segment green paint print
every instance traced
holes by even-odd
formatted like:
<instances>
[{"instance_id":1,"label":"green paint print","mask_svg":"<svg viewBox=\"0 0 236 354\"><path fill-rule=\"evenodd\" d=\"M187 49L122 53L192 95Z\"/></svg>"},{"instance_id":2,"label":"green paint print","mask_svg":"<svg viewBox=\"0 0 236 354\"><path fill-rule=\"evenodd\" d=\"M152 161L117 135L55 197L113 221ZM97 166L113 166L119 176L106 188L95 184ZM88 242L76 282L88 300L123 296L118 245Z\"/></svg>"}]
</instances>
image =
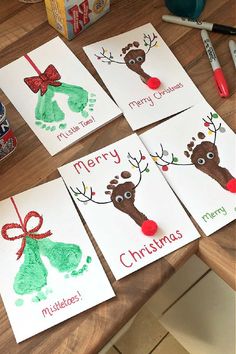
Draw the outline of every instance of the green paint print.
<instances>
[{"instance_id":1,"label":"green paint print","mask_svg":"<svg viewBox=\"0 0 236 354\"><path fill-rule=\"evenodd\" d=\"M46 300L48 295L52 293L52 289L49 288L44 291L46 292L41 291L37 293L37 295L32 298L32 302L37 303L43 300Z\"/></svg>"},{"instance_id":2,"label":"green paint print","mask_svg":"<svg viewBox=\"0 0 236 354\"><path fill-rule=\"evenodd\" d=\"M24 300L19 298L19 300L18 298L15 302L15 305L18 307L22 306L24 304Z\"/></svg>"},{"instance_id":3,"label":"green paint print","mask_svg":"<svg viewBox=\"0 0 236 354\"><path fill-rule=\"evenodd\" d=\"M46 300L47 298L46 294L44 294L41 290L36 296L32 298L32 302L37 302L35 303L42 301L42 300Z\"/></svg>"},{"instance_id":4,"label":"green paint print","mask_svg":"<svg viewBox=\"0 0 236 354\"><path fill-rule=\"evenodd\" d=\"M56 268L60 272L69 272L75 269L79 265L82 256L82 252L79 246L77 245L51 241L52 240L48 239L43 239L38 241L40 253L41 255L46 256L49 260L51 265Z\"/></svg>"},{"instance_id":5,"label":"green paint print","mask_svg":"<svg viewBox=\"0 0 236 354\"><path fill-rule=\"evenodd\" d=\"M24 251L24 263L21 265L19 270L15 277L13 287L16 293L20 295L30 294L35 291L40 291L47 283L47 278L48 272L41 260L39 252L38 241L34 240L29 237L26 237L26 245Z\"/></svg>"},{"instance_id":6,"label":"green paint print","mask_svg":"<svg viewBox=\"0 0 236 354\"><path fill-rule=\"evenodd\" d=\"M22 295L31 294L37 291L37 294L32 298L32 302L37 303L43 300L47 299L48 295L53 292L51 288L47 288L44 292L42 289L47 285L47 278L48 272L43 263L40 256L44 256L48 258L50 264L60 272L71 272L64 275L65 280L71 277L76 277L81 275L88 270L88 264L91 264L92 258L87 255L86 262L80 269L76 269L80 264L82 256L82 251L78 245L52 241L47 238L39 240L35 240L29 237L26 237L26 245L24 251L24 261L16 275L13 287L16 293ZM14 302L17 307L22 306L24 302L22 299L18 299Z\"/></svg>"},{"instance_id":7,"label":"green paint print","mask_svg":"<svg viewBox=\"0 0 236 354\"><path fill-rule=\"evenodd\" d=\"M57 102L54 98L55 93L59 93L64 94L68 96L67 102L69 107L72 112L76 112L80 113L86 119L89 115L85 108L88 106L88 101L90 104L90 109L93 108L96 101L94 93L89 96L94 97L90 99L87 91L81 87L73 85L63 83L59 86L51 86L49 85L46 92L42 97L39 92L38 101L35 110L35 117L36 119L35 124L41 128L47 131L54 131L58 128L60 129L64 129L67 127L67 123L62 121L66 120L65 119L65 114L59 106Z\"/></svg>"},{"instance_id":8,"label":"green paint print","mask_svg":"<svg viewBox=\"0 0 236 354\"><path fill-rule=\"evenodd\" d=\"M91 263L92 259L89 255L86 260L86 261L88 264Z\"/></svg>"}]
</instances>

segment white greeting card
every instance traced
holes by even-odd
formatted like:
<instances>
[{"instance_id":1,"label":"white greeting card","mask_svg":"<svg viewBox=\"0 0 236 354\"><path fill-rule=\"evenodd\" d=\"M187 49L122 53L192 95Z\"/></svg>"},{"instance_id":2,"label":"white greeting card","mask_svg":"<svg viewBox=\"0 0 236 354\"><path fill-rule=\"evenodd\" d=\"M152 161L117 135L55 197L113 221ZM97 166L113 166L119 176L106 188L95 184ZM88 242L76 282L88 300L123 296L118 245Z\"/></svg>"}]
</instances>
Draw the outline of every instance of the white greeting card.
<instances>
[{"instance_id":1,"label":"white greeting card","mask_svg":"<svg viewBox=\"0 0 236 354\"><path fill-rule=\"evenodd\" d=\"M133 130L136 130L140 128L179 112L193 105L202 100L202 96L174 55L152 25L148 24L122 34L84 47L86 53L124 114Z\"/></svg>"},{"instance_id":2,"label":"white greeting card","mask_svg":"<svg viewBox=\"0 0 236 354\"><path fill-rule=\"evenodd\" d=\"M22 341L42 331L90 308L114 296L114 293L92 245L87 235L63 181L59 178L0 202L0 285L1 295L17 342Z\"/></svg>"},{"instance_id":3,"label":"white greeting card","mask_svg":"<svg viewBox=\"0 0 236 354\"><path fill-rule=\"evenodd\" d=\"M108 263L115 277L119 279L141 268L192 241L200 236L162 175L155 165L140 139L135 134L84 157L58 168L73 198L85 219Z\"/></svg>"},{"instance_id":4,"label":"white greeting card","mask_svg":"<svg viewBox=\"0 0 236 354\"><path fill-rule=\"evenodd\" d=\"M5 93L51 155L53 155L97 129L115 118L121 114L120 110L112 100L59 37L57 37L8 65L0 69L0 87Z\"/></svg>"},{"instance_id":5,"label":"white greeting card","mask_svg":"<svg viewBox=\"0 0 236 354\"><path fill-rule=\"evenodd\" d=\"M177 117L171 119L144 133L140 137L163 174L175 192L195 219L206 235L208 236L236 218L236 152L235 148L236 144L235 134L219 116L207 102L203 101L202 103L182 113Z\"/></svg>"}]
</instances>

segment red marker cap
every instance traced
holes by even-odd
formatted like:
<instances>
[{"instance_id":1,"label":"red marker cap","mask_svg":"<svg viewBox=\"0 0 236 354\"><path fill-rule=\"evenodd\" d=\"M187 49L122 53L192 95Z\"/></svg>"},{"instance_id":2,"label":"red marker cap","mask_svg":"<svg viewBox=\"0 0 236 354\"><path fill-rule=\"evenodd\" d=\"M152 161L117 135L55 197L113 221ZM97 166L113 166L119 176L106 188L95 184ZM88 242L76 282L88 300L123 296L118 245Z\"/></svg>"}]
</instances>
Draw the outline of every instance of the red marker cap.
<instances>
[{"instance_id":1,"label":"red marker cap","mask_svg":"<svg viewBox=\"0 0 236 354\"><path fill-rule=\"evenodd\" d=\"M223 72L221 68L216 68L218 69L214 70L214 78L218 88L219 93L221 97L228 97L229 95L229 90L224 76Z\"/></svg>"}]
</instances>

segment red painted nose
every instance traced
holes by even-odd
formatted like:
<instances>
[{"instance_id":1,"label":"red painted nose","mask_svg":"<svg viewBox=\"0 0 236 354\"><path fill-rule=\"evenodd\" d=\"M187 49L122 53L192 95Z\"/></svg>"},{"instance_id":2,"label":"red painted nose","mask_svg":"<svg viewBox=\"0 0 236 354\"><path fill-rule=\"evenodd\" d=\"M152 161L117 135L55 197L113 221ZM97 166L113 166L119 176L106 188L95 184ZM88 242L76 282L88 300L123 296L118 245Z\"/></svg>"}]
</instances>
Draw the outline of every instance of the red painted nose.
<instances>
[{"instance_id":1,"label":"red painted nose","mask_svg":"<svg viewBox=\"0 0 236 354\"><path fill-rule=\"evenodd\" d=\"M236 178L231 178L233 179L229 180L226 186L227 190L228 190L233 193L236 193Z\"/></svg>"},{"instance_id":2,"label":"red painted nose","mask_svg":"<svg viewBox=\"0 0 236 354\"><path fill-rule=\"evenodd\" d=\"M147 236L151 236L155 235L156 231L157 233L158 227L158 226L156 222L152 220L145 220L142 225L141 227L143 234Z\"/></svg>"},{"instance_id":3,"label":"red painted nose","mask_svg":"<svg viewBox=\"0 0 236 354\"><path fill-rule=\"evenodd\" d=\"M148 87L152 89L156 89L159 88L160 84L161 86L161 82L158 78L152 77L148 79L146 83Z\"/></svg>"}]
</instances>

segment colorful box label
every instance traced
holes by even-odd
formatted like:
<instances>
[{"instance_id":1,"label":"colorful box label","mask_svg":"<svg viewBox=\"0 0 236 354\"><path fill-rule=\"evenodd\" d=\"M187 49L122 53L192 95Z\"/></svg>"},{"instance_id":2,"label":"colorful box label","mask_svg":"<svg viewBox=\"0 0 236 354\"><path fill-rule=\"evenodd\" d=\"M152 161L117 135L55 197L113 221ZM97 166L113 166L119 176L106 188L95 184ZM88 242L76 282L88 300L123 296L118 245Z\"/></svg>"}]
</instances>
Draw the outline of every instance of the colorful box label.
<instances>
[{"instance_id":1,"label":"colorful box label","mask_svg":"<svg viewBox=\"0 0 236 354\"><path fill-rule=\"evenodd\" d=\"M110 0L86 0L82 1L78 0L45 0L45 4L49 23L64 36L68 39L72 39L81 32L92 24L109 11L110 5Z\"/></svg>"}]
</instances>

